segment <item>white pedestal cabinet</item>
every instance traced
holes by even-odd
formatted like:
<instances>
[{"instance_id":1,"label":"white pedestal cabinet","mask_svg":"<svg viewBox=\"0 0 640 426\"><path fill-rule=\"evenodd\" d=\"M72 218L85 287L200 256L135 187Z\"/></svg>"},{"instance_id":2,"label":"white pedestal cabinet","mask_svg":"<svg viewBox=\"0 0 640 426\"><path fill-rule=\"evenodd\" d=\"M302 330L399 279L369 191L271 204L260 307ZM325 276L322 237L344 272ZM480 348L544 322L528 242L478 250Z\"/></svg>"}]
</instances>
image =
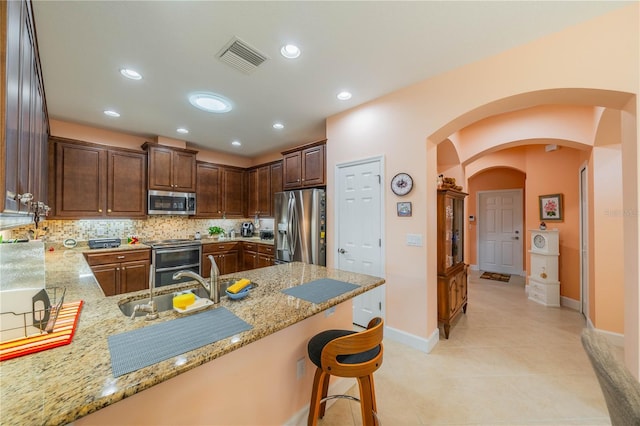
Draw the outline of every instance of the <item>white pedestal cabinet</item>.
<instances>
[{"instance_id":1,"label":"white pedestal cabinet","mask_svg":"<svg viewBox=\"0 0 640 426\"><path fill-rule=\"evenodd\" d=\"M560 287L558 266L559 250L559 230L531 230L530 270L528 295L529 299L546 306L560 307Z\"/></svg>"}]
</instances>

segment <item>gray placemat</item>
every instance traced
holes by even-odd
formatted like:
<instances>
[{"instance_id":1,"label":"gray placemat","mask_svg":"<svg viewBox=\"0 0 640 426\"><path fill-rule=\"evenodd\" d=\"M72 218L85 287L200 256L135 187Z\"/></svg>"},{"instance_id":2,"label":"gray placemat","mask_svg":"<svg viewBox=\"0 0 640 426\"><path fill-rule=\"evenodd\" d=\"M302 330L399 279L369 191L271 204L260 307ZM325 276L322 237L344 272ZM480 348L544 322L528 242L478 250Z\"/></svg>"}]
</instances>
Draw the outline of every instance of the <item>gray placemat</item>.
<instances>
[{"instance_id":1,"label":"gray placemat","mask_svg":"<svg viewBox=\"0 0 640 426\"><path fill-rule=\"evenodd\" d=\"M249 330L253 327L223 307L212 310L118 334L109 336L108 342L111 358L111 364L114 377L120 376L223 339L244 331Z\"/></svg>"},{"instance_id":2,"label":"gray placemat","mask_svg":"<svg viewBox=\"0 0 640 426\"><path fill-rule=\"evenodd\" d=\"M325 279L327 278L313 281L294 287L282 290L283 293L317 304L323 302L359 287L358 285L332 279Z\"/></svg>"}]
</instances>

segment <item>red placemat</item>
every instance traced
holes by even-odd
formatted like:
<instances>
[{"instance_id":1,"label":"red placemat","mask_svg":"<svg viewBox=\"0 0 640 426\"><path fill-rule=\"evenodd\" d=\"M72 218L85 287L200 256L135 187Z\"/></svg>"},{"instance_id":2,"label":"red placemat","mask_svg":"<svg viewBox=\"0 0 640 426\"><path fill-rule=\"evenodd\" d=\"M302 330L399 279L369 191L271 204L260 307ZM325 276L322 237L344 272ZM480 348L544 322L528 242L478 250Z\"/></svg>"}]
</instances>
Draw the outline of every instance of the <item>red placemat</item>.
<instances>
[{"instance_id":1,"label":"red placemat","mask_svg":"<svg viewBox=\"0 0 640 426\"><path fill-rule=\"evenodd\" d=\"M64 303L60 309L57 320L51 333L38 335L25 338L11 340L0 344L0 361L2 361L64 345L71 343L75 332L83 301L81 300L76 302Z\"/></svg>"}]
</instances>

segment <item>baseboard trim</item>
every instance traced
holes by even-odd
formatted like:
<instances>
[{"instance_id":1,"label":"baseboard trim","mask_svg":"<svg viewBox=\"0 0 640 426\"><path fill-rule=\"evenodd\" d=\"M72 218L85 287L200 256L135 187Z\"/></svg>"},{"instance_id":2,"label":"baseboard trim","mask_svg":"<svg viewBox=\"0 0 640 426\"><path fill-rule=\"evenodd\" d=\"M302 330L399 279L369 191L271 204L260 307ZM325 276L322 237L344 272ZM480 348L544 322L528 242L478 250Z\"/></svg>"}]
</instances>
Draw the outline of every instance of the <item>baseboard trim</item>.
<instances>
[{"instance_id":1,"label":"baseboard trim","mask_svg":"<svg viewBox=\"0 0 640 426\"><path fill-rule=\"evenodd\" d=\"M413 348L426 353L430 353L439 341L439 329L436 328L428 339L413 335L404 331L385 326L385 337Z\"/></svg>"},{"instance_id":2,"label":"baseboard trim","mask_svg":"<svg viewBox=\"0 0 640 426\"><path fill-rule=\"evenodd\" d=\"M479 271L479 266L476 264L470 264L469 267L469 269L475 271Z\"/></svg>"},{"instance_id":3,"label":"baseboard trim","mask_svg":"<svg viewBox=\"0 0 640 426\"><path fill-rule=\"evenodd\" d=\"M611 345L624 348L624 334L617 333L604 330L596 328L591 321L590 318L587 318L587 328L593 329L598 333L602 335Z\"/></svg>"},{"instance_id":4,"label":"baseboard trim","mask_svg":"<svg viewBox=\"0 0 640 426\"><path fill-rule=\"evenodd\" d=\"M560 296L560 302L561 306L580 312L581 308L581 302L578 300L572 299L568 297L562 296Z\"/></svg>"},{"instance_id":5,"label":"baseboard trim","mask_svg":"<svg viewBox=\"0 0 640 426\"><path fill-rule=\"evenodd\" d=\"M335 376L331 376L336 379L331 380L327 394L328 396L335 395L345 395L354 385L358 385L356 379L346 378L338 378ZM306 425L309 411L309 404L307 404L284 423L285 426ZM338 400L334 399L326 401L326 407L327 409L333 405Z\"/></svg>"}]
</instances>

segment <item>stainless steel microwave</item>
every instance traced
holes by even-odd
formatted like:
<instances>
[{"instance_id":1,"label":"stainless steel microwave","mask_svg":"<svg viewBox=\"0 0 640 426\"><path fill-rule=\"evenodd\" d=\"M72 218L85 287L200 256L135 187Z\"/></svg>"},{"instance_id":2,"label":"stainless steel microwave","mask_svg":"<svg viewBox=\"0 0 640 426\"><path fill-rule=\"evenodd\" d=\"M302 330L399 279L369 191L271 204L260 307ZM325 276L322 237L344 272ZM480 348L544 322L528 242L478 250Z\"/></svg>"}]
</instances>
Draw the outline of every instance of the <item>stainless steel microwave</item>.
<instances>
[{"instance_id":1,"label":"stainless steel microwave","mask_svg":"<svg viewBox=\"0 0 640 426\"><path fill-rule=\"evenodd\" d=\"M196 194L194 193L174 192L168 191L148 190L148 214L153 215L161 214L172 215L194 215L196 212Z\"/></svg>"}]
</instances>

